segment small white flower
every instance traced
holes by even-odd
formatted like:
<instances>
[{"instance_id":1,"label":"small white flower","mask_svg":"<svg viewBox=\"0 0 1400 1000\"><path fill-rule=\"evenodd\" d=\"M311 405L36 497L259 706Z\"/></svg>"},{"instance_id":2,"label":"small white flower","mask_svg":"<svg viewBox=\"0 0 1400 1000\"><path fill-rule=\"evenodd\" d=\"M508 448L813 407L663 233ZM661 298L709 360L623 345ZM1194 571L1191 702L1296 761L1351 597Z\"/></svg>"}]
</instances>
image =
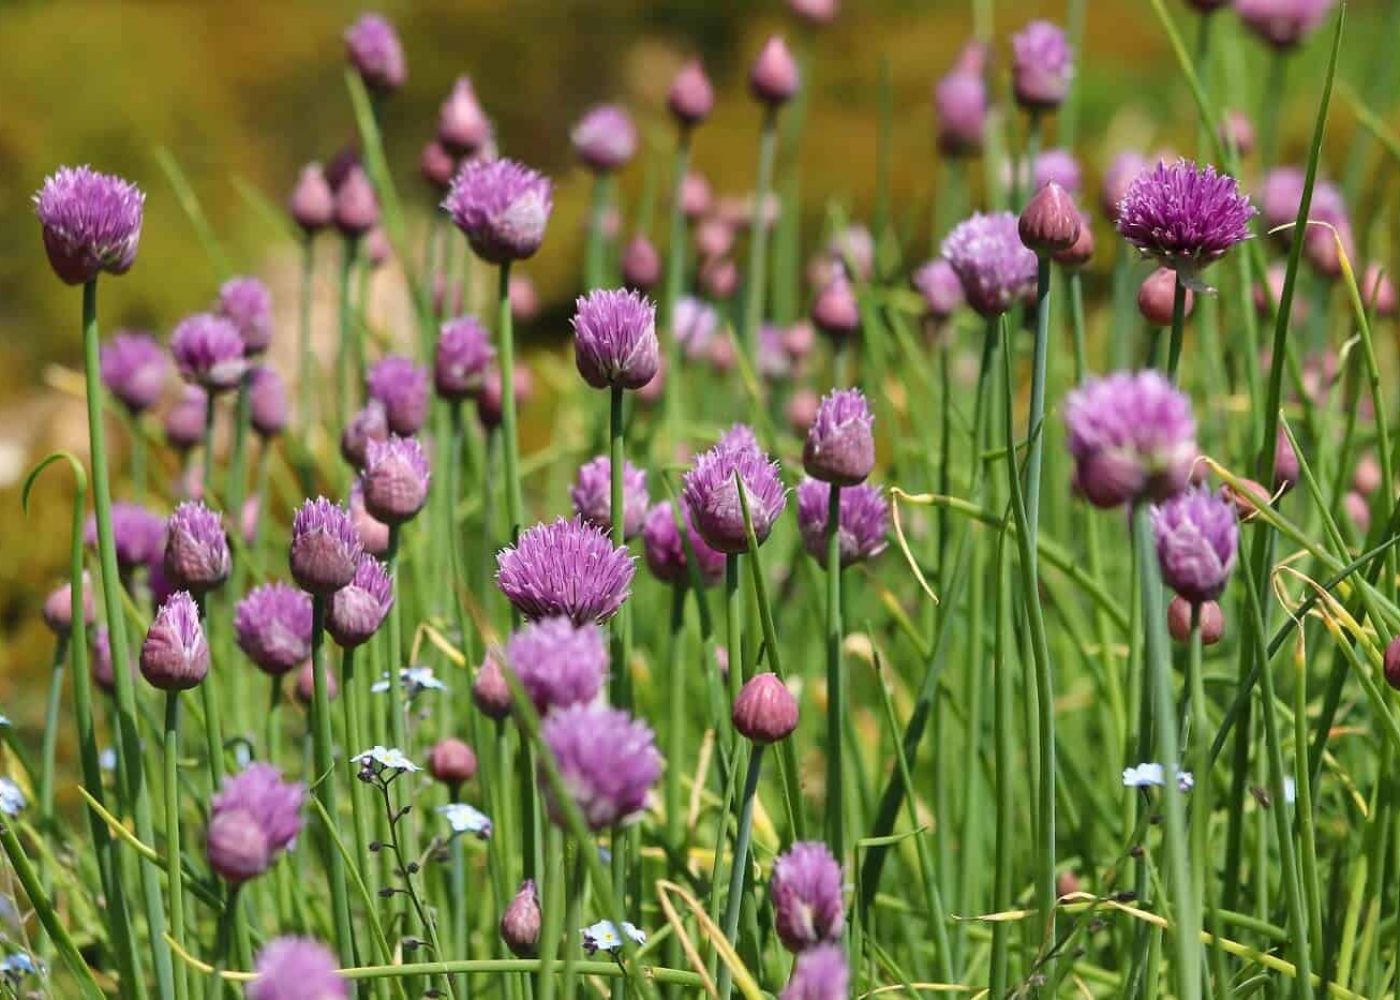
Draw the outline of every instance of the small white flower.
<instances>
[{"instance_id":1,"label":"small white flower","mask_svg":"<svg viewBox=\"0 0 1400 1000\"><path fill-rule=\"evenodd\" d=\"M1145 762L1133 767L1124 768L1122 775L1122 780L1124 787L1136 788L1163 787L1166 781L1165 770L1162 764L1155 762ZM1177 773L1177 781L1179 790L1184 793L1190 791L1194 786L1194 778L1191 772L1182 770Z\"/></svg>"},{"instance_id":2,"label":"small white flower","mask_svg":"<svg viewBox=\"0 0 1400 1000\"><path fill-rule=\"evenodd\" d=\"M0 813L12 817L16 816L25 809L27 802L25 794L14 781L6 777L0 777Z\"/></svg>"},{"instance_id":3,"label":"small white flower","mask_svg":"<svg viewBox=\"0 0 1400 1000\"><path fill-rule=\"evenodd\" d=\"M1296 780L1290 776L1283 777L1283 788L1284 802L1291 804L1296 802L1297 790Z\"/></svg>"},{"instance_id":4,"label":"small white flower","mask_svg":"<svg viewBox=\"0 0 1400 1000\"><path fill-rule=\"evenodd\" d=\"M115 771L117 764L117 754L114 748L109 747L104 749L99 753L98 762L101 769L108 771Z\"/></svg>"},{"instance_id":5,"label":"small white flower","mask_svg":"<svg viewBox=\"0 0 1400 1000\"><path fill-rule=\"evenodd\" d=\"M471 805L463 803L451 803L437 808L437 812L445 817L454 835L469 834L485 841L491 837L493 829L492 822L489 817Z\"/></svg>"},{"instance_id":6,"label":"small white flower","mask_svg":"<svg viewBox=\"0 0 1400 1000\"><path fill-rule=\"evenodd\" d=\"M581 930L584 949L591 955L598 951L615 952L622 947L622 939L615 925L611 921L603 920ZM621 926L624 934L638 945L645 945L648 935L629 922L624 921Z\"/></svg>"},{"instance_id":7,"label":"small white flower","mask_svg":"<svg viewBox=\"0 0 1400 1000\"><path fill-rule=\"evenodd\" d=\"M0 728L11 728L13 724L7 715L0 714Z\"/></svg>"},{"instance_id":8,"label":"small white flower","mask_svg":"<svg viewBox=\"0 0 1400 1000\"><path fill-rule=\"evenodd\" d=\"M352 763L362 763L370 761L384 768L407 772L416 772L422 769L413 762L398 748L387 748L381 745L375 746L351 758Z\"/></svg>"},{"instance_id":9,"label":"small white flower","mask_svg":"<svg viewBox=\"0 0 1400 1000\"><path fill-rule=\"evenodd\" d=\"M0 975L15 977L37 974L39 970L38 966L30 955L24 952L17 952L0 959Z\"/></svg>"},{"instance_id":10,"label":"small white flower","mask_svg":"<svg viewBox=\"0 0 1400 1000\"><path fill-rule=\"evenodd\" d=\"M446 689L446 685L436 677L432 668L425 666L411 666L399 670L399 680L404 689L406 696L411 699L424 691L431 690L441 691ZM387 693L390 687L389 673L385 672L371 687L372 693Z\"/></svg>"}]
</instances>

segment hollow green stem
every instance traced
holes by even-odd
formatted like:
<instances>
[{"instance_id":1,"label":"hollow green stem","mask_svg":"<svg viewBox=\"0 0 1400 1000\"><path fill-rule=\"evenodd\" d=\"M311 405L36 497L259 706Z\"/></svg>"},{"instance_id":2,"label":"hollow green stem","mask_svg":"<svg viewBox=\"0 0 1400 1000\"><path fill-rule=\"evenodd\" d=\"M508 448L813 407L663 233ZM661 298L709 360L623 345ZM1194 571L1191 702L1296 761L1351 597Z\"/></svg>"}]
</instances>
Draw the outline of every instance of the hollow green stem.
<instances>
[{"instance_id":1,"label":"hollow green stem","mask_svg":"<svg viewBox=\"0 0 1400 1000\"><path fill-rule=\"evenodd\" d=\"M778 113L776 108L770 107L765 109L760 136L757 180L754 191L742 320L740 329L742 346L751 364L756 360L757 331L762 321L766 301L768 224L764 216L772 187L778 137Z\"/></svg>"},{"instance_id":2,"label":"hollow green stem","mask_svg":"<svg viewBox=\"0 0 1400 1000\"><path fill-rule=\"evenodd\" d=\"M166 861L171 935L176 945L184 950L186 944L180 820L180 789L178 772L180 751L180 690L171 690L166 693L164 724L164 739L162 749L164 769ZM188 986L184 965L174 968L174 987L177 1000L185 1000L188 994Z\"/></svg>"},{"instance_id":3,"label":"hollow green stem","mask_svg":"<svg viewBox=\"0 0 1400 1000\"><path fill-rule=\"evenodd\" d=\"M334 821L338 816L338 783L333 750L327 676L328 667L324 649L326 598L313 594L313 616L311 654L313 679L312 726L313 755L317 782L315 787L317 796L329 817ZM344 859L335 847L327 830L324 860L330 885L337 952L344 967L356 963ZM398 684L394 676L391 689Z\"/></svg>"},{"instance_id":4,"label":"hollow green stem","mask_svg":"<svg viewBox=\"0 0 1400 1000\"><path fill-rule=\"evenodd\" d=\"M1178 368L1183 347L1186 313L1186 298L1188 291L1179 274L1174 276L1174 290L1172 320L1167 367L1167 375L1173 384L1178 383Z\"/></svg>"},{"instance_id":5,"label":"hollow green stem","mask_svg":"<svg viewBox=\"0 0 1400 1000\"><path fill-rule=\"evenodd\" d=\"M343 240L341 272L339 276L338 309L340 342L337 354L337 389L340 426L345 427L354 411L359 389L352 379L363 376L363 359L358 324L353 314L352 290L359 240L355 237L348 237Z\"/></svg>"},{"instance_id":6,"label":"hollow green stem","mask_svg":"<svg viewBox=\"0 0 1400 1000\"><path fill-rule=\"evenodd\" d=\"M668 446L673 453L681 438L681 426L684 419L684 379L680 378L681 352L676 327L677 306L684 292L686 265L686 247L687 229L683 198L683 187L689 168L691 144L691 130L683 125L679 132L673 167L668 250L663 307L665 337L665 370L667 374L664 396Z\"/></svg>"},{"instance_id":7,"label":"hollow green stem","mask_svg":"<svg viewBox=\"0 0 1400 1000\"><path fill-rule=\"evenodd\" d=\"M514 388L515 358L512 315L510 310L509 287L510 262L500 264L498 291L498 321L497 330L502 402L501 432L504 438L504 462L508 541L513 542L518 537L523 521L523 504L520 480L516 402Z\"/></svg>"},{"instance_id":8,"label":"hollow green stem","mask_svg":"<svg viewBox=\"0 0 1400 1000\"><path fill-rule=\"evenodd\" d=\"M608 247L607 218L613 203L616 181L611 171L600 171L594 179L584 264L584 278L585 290L600 288L606 283Z\"/></svg>"},{"instance_id":9,"label":"hollow green stem","mask_svg":"<svg viewBox=\"0 0 1400 1000\"><path fill-rule=\"evenodd\" d=\"M752 830L754 806L761 769L764 746L756 743L752 748L740 802L723 928L725 940L737 944L739 919L742 906L744 884L748 869L748 856ZM732 987L732 971L726 963L719 972L718 993L720 1000L728 1000Z\"/></svg>"},{"instance_id":10,"label":"hollow green stem","mask_svg":"<svg viewBox=\"0 0 1400 1000\"><path fill-rule=\"evenodd\" d=\"M826 669L827 704L826 838L834 856L844 863L845 851L845 835L843 759L843 729L846 710L845 683L841 660L841 649L843 628L841 608L840 484L830 483L829 488L827 519Z\"/></svg>"}]
</instances>

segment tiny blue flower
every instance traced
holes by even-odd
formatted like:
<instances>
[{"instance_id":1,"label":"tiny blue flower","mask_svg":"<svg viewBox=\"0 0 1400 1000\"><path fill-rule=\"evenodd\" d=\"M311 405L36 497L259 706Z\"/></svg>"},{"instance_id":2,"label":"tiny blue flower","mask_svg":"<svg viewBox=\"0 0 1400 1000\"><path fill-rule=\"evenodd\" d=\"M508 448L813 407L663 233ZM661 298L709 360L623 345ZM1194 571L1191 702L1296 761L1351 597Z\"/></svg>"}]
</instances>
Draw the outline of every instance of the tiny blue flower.
<instances>
[{"instance_id":1,"label":"tiny blue flower","mask_svg":"<svg viewBox=\"0 0 1400 1000\"><path fill-rule=\"evenodd\" d=\"M603 920L581 930L583 945L586 952L591 955L599 951L615 952L621 949L623 942L615 925L611 921ZM621 925L623 933L639 946L646 944L647 934L625 920Z\"/></svg>"},{"instance_id":2,"label":"tiny blue flower","mask_svg":"<svg viewBox=\"0 0 1400 1000\"><path fill-rule=\"evenodd\" d=\"M0 777L0 812L13 818L23 811L27 804L27 800L25 794L15 782L5 777Z\"/></svg>"},{"instance_id":3,"label":"tiny blue flower","mask_svg":"<svg viewBox=\"0 0 1400 1000\"><path fill-rule=\"evenodd\" d=\"M486 841L491 837L493 830L492 822L489 817L471 805L463 803L451 803L437 808L437 812L445 817L454 835L469 834Z\"/></svg>"},{"instance_id":4,"label":"tiny blue flower","mask_svg":"<svg viewBox=\"0 0 1400 1000\"><path fill-rule=\"evenodd\" d=\"M406 696L411 699L426 690L445 691L447 686L436 677L432 668L425 666L411 666L400 670L399 679ZM386 671L371 687L373 693L386 693L390 686L389 675Z\"/></svg>"},{"instance_id":5,"label":"tiny blue flower","mask_svg":"<svg viewBox=\"0 0 1400 1000\"><path fill-rule=\"evenodd\" d=\"M381 745L375 746L351 758L351 763L360 763L371 762L383 768L406 772L416 772L422 769L412 761L398 748L387 748Z\"/></svg>"},{"instance_id":6,"label":"tiny blue flower","mask_svg":"<svg viewBox=\"0 0 1400 1000\"><path fill-rule=\"evenodd\" d=\"M1124 787L1137 788L1160 787L1165 785L1165 770L1162 764L1155 762L1145 762L1133 767L1124 768L1122 778ZM1177 772L1177 779L1179 790L1184 793L1190 790L1194 785L1194 777L1190 772L1185 770Z\"/></svg>"}]
</instances>

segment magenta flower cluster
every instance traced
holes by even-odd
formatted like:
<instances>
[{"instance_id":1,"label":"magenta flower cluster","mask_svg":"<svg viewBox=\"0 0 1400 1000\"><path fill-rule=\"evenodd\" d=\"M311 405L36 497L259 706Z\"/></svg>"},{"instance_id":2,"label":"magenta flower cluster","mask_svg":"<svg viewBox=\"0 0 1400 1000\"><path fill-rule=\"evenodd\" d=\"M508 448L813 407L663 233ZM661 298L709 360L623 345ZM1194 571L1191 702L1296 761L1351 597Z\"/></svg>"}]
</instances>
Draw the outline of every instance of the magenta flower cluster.
<instances>
[{"instance_id":1,"label":"magenta flower cluster","mask_svg":"<svg viewBox=\"0 0 1400 1000\"><path fill-rule=\"evenodd\" d=\"M532 620L555 616L566 617L578 625L605 621L615 615L629 595L635 566L625 547L615 547L601 529L578 518L569 521L559 517L552 523L540 523L522 533L516 544L498 552L496 581L500 590L523 616Z\"/></svg>"},{"instance_id":2,"label":"magenta flower cluster","mask_svg":"<svg viewBox=\"0 0 1400 1000\"><path fill-rule=\"evenodd\" d=\"M1218 173L1212 165L1201 167L1186 159L1169 164L1160 162L1153 168L1138 173L1131 181L1117 209L1117 231L1143 254L1157 259L1162 265L1190 275L1222 257L1233 246L1249 238L1249 222L1257 212L1232 176Z\"/></svg>"}]
</instances>

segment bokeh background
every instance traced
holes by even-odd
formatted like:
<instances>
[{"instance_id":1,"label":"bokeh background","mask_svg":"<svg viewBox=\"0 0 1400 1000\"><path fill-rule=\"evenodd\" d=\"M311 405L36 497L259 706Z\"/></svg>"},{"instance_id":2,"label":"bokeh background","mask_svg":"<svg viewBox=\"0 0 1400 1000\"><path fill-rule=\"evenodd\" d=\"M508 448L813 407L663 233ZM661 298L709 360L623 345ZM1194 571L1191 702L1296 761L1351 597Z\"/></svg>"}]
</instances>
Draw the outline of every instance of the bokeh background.
<instances>
[{"instance_id":1,"label":"bokeh background","mask_svg":"<svg viewBox=\"0 0 1400 1000\"><path fill-rule=\"evenodd\" d=\"M52 447L84 448L85 432L78 388L78 293L58 283L47 267L29 201L47 173L60 164L88 163L137 181L149 194L141 252L130 275L103 285L104 326L137 326L165 335L181 315L206 306L217 289L217 274L157 159L164 148L185 174L233 268L265 277L278 294L288 340L298 250L265 208L280 207L301 163L329 157L354 136L344 80L341 32L365 7L330 1L72 2L0 4L0 321L0 710L24 718L38 702L40 686L23 683L50 655L37 608L65 567L69 511L60 475L40 486L27 520L20 512L19 486L27 470ZM545 319L529 332L539 350L561 339L579 271L589 178L571 159L569 126L589 104L605 99L626 102L642 127L645 149L623 177L627 226L645 218L642 202L663 197L673 136L663 107L666 88L684 56L701 55L721 95L717 114L697 133L696 162L719 193L743 194L753 180L759 112L744 92L748 64L767 34L780 30L793 41L809 70L800 166L805 239L816 241L829 204L856 219L869 219L875 197L880 82L887 72L892 119L890 187L894 224L909 261L921 260L946 221L931 218L936 184L930 91L975 27L969 0L846 0L836 25L816 30L795 20L782 0L430 0L377 5L399 27L409 59L409 82L387 105L384 124L391 165L418 227L431 211L432 197L417 175L417 157L455 76L467 72L495 123L503 150L549 173L556 181L556 212L544 250L528 268L546 304ZM1073 140L1093 193L1102 167L1120 149L1196 148L1194 106L1148 0L1085 0ZM1231 44L1239 26L1229 11L1218 16L1218 41L1229 53L1217 82L1229 104L1256 113L1262 101L1281 102L1285 156L1301 160L1321 88L1327 41L1319 36L1292 63L1286 92L1264 95L1264 54L1257 43ZM1385 83L1399 20L1396 0L1351 0L1340 78L1394 124L1394 86ZM1071 0L998 0L990 4L997 70L1005 68L1006 38L1033 16L1065 20ZM1358 130L1345 100L1337 101L1328 137L1328 167L1339 172ZM1181 0L1167 1L1189 39L1197 21ZM1375 152L1363 162L1367 177L1390 181ZM662 244L660 210L651 233Z\"/></svg>"}]
</instances>

